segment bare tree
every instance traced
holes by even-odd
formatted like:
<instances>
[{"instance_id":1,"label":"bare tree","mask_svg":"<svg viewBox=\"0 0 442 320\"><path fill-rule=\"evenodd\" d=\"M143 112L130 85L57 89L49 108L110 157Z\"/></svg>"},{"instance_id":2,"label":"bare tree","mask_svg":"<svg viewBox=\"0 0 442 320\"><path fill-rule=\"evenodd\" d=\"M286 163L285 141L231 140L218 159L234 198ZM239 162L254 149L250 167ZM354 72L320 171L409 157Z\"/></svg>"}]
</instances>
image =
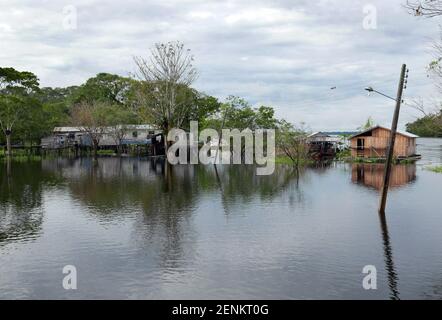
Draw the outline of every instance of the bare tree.
<instances>
[{"instance_id":1,"label":"bare tree","mask_svg":"<svg viewBox=\"0 0 442 320\"><path fill-rule=\"evenodd\" d=\"M109 128L109 134L112 138L114 141L116 145L118 155L121 155L122 151L122 141L124 138L128 129L126 125L120 125L114 124L116 125L111 125Z\"/></svg>"},{"instance_id":2,"label":"bare tree","mask_svg":"<svg viewBox=\"0 0 442 320\"><path fill-rule=\"evenodd\" d=\"M432 107L428 107L428 103L427 105L422 98L416 98L412 99L409 105L420 112L423 116L415 121L418 122L421 130L423 129L426 132L432 135L442 133L442 105L437 103L429 104L434 106ZM417 123L408 123L407 126L407 130L415 131L412 127Z\"/></svg>"},{"instance_id":3,"label":"bare tree","mask_svg":"<svg viewBox=\"0 0 442 320\"><path fill-rule=\"evenodd\" d=\"M417 16L421 16L430 18L442 15L442 0L417 0L411 1L407 0L405 6L409 11L409 13L414 15Z\"/></svg>"},{"instance_id":4,"label":"bare tree","mask_svg":"<svg viewBox=\"0 0 442 320\"><path fill-rule=\"evenodd\" d=\"M442 105L439 99L436 98L425 102L423 98L415 98L410 101L409 105L419 111L423 116L419 122L419 125L424 128L428 132L442 132ZM442 94L442 30L440 40L433 42L433 51L434 59L429 64L427 68L428 74L434 80L435 86L439 95ZM413 126L410 123L410 128Z\"/></svg>"},{"instance_id":5,"label":"bare tree","mask_svg":"<svg viewBox=\"0 0 442 320\"><path fill-rule=\"evenodd\" d=\"M442 132L442 105L439 100L435 103L430 103L430 107L424 103L423 98L415 99L411 102L412 106L423 114L423 118L419 119L414 123L407 124L407 128L412 128L418 121L420 126L422 126L428 132ZM421 16L429 18L437 17L442 15L442 0L412 0L414 1L407 0L405 7L409 10L410 13L416 16ZM434 60L428 65L429 74L434 78L436 86L439 92L439 94L442 93L442 36L437 43L436 41L433 45L435 56Z\"/></svg>"},{"instance_id":6,"label":"bare tree","mask_svg":"<svg viewBox=\"0 0 442 320\"><path fill-rule=\"evenodd\" d=\"M83 102L74 106L71 113L71 120L74 126L79 130L84 133L90 138L93 151L94 158L96 158L99 145L101 139L106 129L106 124L105 117L103 112L106 108L105 104L101 102Z\"/></svg>"},{"instance_id":7,"label":"bare tree","mask_svg":"<svg viewBox=\"0 0 442 320\"><path fill-rule=\"evenodd\" d=\"M301 128L296 128L291 124L282 119L279 127L277 131L277 146L293 163L297 168L304 161L308 158L309 152L309 147L307 141L307 134L305 130Z\"/></svg>"},{"instance_id":8,"label":"bare tree","mask_svg":"<svg viewBox=\"0 0 442 320\"><path fill-rule=\"evenodd\" d=\"M136 115L133 112L133 110L127 109L117 104L113 104L100 107L101 111L100 110L99 114L103 114L103 118L101 121L105 123L107 127L106 132L110 137L114 140L117 147L117 153L121 156L122 150L122 141L128 131L132 126L133 123L137 123Z\"/></svg>"},{"instance_id":9,"label":"bare tree","mask_svg":"<svg viewBox=\"0 0 442 320\"><path fill-rule=\"evenodd\" d=\"M442 30L441 30L439 39L433 43L433 56L434 58L430 63L427 68L429 75L430 76L434 79L435 83L436 86L439 91L439 93L442 93Z\"/></svg>"},{"instance_id":10,"label":"bare tree","mask_svg":"<svg viewBox=\"0 0 442 320\"><path fill-rule=\"evenodd\" d=\"M184 45L179 42L169 42L167 43L157 43L151 50L150 58L135 57L134 60L138 70L136 75L142 82L142 87L137 92L137 97L143 114L154 124L161 128L166 138L170 129L174 127L181 127L191 107L179 102L180 91L190 86L197 79L197 72L193 64L194 58L191 54L189 49L185 49ZM167 151L168 145L167 140L165 146Z\"/></svg>"}]
</instances>

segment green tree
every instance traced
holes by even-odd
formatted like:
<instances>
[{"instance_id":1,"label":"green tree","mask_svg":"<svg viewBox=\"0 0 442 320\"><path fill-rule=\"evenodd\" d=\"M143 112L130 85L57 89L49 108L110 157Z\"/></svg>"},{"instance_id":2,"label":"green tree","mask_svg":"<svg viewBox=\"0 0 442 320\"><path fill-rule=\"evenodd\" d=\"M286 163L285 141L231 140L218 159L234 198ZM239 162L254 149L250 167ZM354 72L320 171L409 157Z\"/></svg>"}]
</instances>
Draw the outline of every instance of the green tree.
<instances>
[{"instance_id":1,"label":"green tree","mask_svg":"<svg viewBox=\"0 0 442 320\"><path fill-rule=\"evenodd\" d=\"M210 123L209 119L213 117L216 113L220 111L221 105L217 98L205 94L197 91L197 90L189 88L188 90L190 94L188 98L188 103L190 107L189 111L185 120L182 127L185 129L189 129L190 125L190 121L198 121L200 130L209 127Z\"/></svg>"},{"instance_id":2,"label":"green tree","mask_svg":"<svg viewBox=\"0 0 442 320\"><path fill-rule=\"evenodd\" d=\"M406 129L410 132L423 137L442 137L442 111L438 112L427 114L413 122L406 124Z\"/></svg>"},{"instance_id":3,"label":"green tree","mask_svg":"<svg viewBox=\"0 0 442 320\"><path fill-rule=\"evenodd\" d=\"M247 128L252 130L261 129L276 129L278 125L278 121L274 115L274 108L267 106L261 106L258 108L253 108L245 99L235 96L229 96L223 104L219 107L217 112L212 116L212 113L206 120L206 126L209 127L220 130L222 127L243 130Z\"/></svg>"},{"instance_id":4,"label":"green tree","mask_svg":"<svg viewBox=\"0 0 442 320\"><path fill-rule=\"evenodd\" d=\"M358 128L358 131L362 131L367 130L373 127L374 127L374 122L371 116L370 116L365 123L366 124L364 124Z\"/></svg>"},{"instance_id":5,"label":"green tree","mask_svg":"<svg viewBox=\"0 0 442 320\"><path fill-rule=\"evenodd\" d=\"M25 118L29 118L30 114L39 106L36 99L31 96L39 90L39 80L33 73L24 71L22 72L18 71L13 68L0 68L0 126L5 136L7 148L7 155L12 155L11 142L11 136L16 126L25 126Z\"/></svg>"},{"instance_id":6,"label":"green tree","mask_svg":"<svg viewBox=\"0 0 442 320\"><path fill-rule=\"evenodd\" d=\"M307 132L302 123L301 127L296 127L290 123L285 120L280 120L276 136L276 145L279 150L292 161L294 165L298 168L301 163L308 159L309 149L307 141Z\"/></svg>"},{"instance_id":7,"label":"green tree","mask_svg":"<svg viewBox=\"0 0 442 320\"><path fill-rule=\"evenodd\" d=\"M259 108L255 110L256 114L255 124L257 128L268 129L276 129L278 126L278 121L275 117L275 112L273 108L272 107L264 106L260 106Z\"/></svg>"},{"instance_id":8,"label":"green tree","mask_svg":"<svg viewBox=\"0 0 442 320\"><path fill-rule=\"evenodd\" d=\"M134 80L129 78L107 73L99 73L94 77L87 80L86 83L72 91L69 98L71 104L75 104L83 102L89 103L98 101L113 104L124 105L128 104L134 84Z\"/></svg>"}]
</instances>

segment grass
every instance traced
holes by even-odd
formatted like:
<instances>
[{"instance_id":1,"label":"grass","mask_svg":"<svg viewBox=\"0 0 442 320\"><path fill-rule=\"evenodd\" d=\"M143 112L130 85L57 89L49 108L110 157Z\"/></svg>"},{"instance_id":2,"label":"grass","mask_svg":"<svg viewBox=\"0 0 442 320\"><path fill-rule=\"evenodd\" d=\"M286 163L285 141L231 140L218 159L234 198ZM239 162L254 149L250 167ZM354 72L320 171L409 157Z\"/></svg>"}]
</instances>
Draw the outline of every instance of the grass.
<instances>
[{"instance_id":1,"label":"grass","mask_svg":"<svg viewBox=\"0 0 442 320\"><path fill-rule=\"evenodd\" d=\"M416 160L410 159L401 159L403 160L398 160L398 163L401 164L412 164L416 162Z\"/></svg>"},{"instance_id":2,"label":"grass","mask_svg":"<svg viewBox=\"0 0 442 320\"><path fill-rule=\"evenodd\" d=\"M276 156L275 161L276 164L283 164L294 165L294 163L288 156L284 156L282 155L280 156ZM306 159L301 159L299 162L300 165L306 165L312 163L312 160Z\"/></svg>"},{"instance_id":3,"label":"grass","mask_svg":"<svg viewBox=\"0 0 442 320\"><path fill-rule=\"evenodd\" d=\"M379 163L385 163L387 159L379 158L367 158L359 157L353 158L349 157L351 158L345 158L341 160L343 160L352 163L370 163L374 164ZM394 158L392 161L393 164L412 164L416 162L416 160L414 159L400 159Z\"/></svg>"},{"instance_id":4,"label":"grass","mask_svg":"<svg viewBox=\"0 0 442 320\"><path fill-rule=\"evenodd\" d=\"M346 149L344 150L343 150L337 153L335 157L336 160L346 160L351 157L351 151L350 149Z\"/></svg>"},{"instance_id":5,"label":"grass","mask_svg":"<svg viewBox=\"0 0 442 320\"><path fill-rule=\"evenodd\" d=\"M293 162L289 157L285 156L277 156L275 159L275 163L280 164L293 164Z\"/></svg>"},{"instance_id":6,"label":"grass","mask_svg":"<svg viewBox=\"0 0 442 320\"><path fill-rule=\"evenodd\" d=\"M442 173L442 166L436 166L432 167L428 167L425 169L429 169L427 170L437 173Z\"/></svg>"},{"instance_id":7,"label":"grass","mask_svg":"<svg viewBox=\"0 0 442 320\"><path fill-rule=\"evenodd\" d=\"M355 157L357 158L351 158L346 160L353 163L384 163L385 161L384 159L374 158L369 158Z\"/></svg>"},{"instance_id":8,"label":"grass","mask_svg":"<svg viewBox=\"0 0 442 320\"><path fill-rule=\"evenodd\" d=\"M43 158L39 155L36 155L26 152L26 150L16 149L17 150L13 150L13 153L11 157L10 156L11 160L16 161L25 162L31 160L40 160ZM5 161L7 158L4 149L0 149L0 161Z\"/></svg>"},{"instance_id":9,"label":"grass","mask_svg":"<svg viewBox=\"0 0 442 320\"><path fill-rule=\"evenodd\" d=\"M97 153L99 155L116 155L115 151L113 150L98 150Z\"/></svg>"}]
</instances>

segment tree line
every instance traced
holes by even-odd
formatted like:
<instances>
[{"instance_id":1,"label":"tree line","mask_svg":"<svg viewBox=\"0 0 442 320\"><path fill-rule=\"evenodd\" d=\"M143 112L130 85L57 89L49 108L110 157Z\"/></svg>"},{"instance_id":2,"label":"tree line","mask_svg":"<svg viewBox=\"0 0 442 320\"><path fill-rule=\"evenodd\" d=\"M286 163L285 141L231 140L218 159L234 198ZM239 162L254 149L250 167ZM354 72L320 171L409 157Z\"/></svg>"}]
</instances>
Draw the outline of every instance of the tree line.
<instances>
[{"instance_id":1,"label":"tree line","mask_svg":"<svg viewBox=\"0 0 442 320\"><path fill-rule=\"evenodd\" d=\"M191 121L198 121L200 129L211 128L219 130L223 128L252 129L277 129L286 151L292 138L296 136L296 148L298 148L299 136L305 136L306 132L295 127L284 120L276 118L274 108L269 106L254 107L244 99L236 96L229 96L222 102L217 98L194 89L192 85L199 75L193 64L194 58L181 42L171 42L164 44L155 44L147 58L139 57L133 58L138 72L127 77L106 73L100 73L89 79L82 85L63 88L40 87L39 78L29 71L19 71L10 67L0 68L0 126L2 133L0 143L5 146L6 154L11 154L13 144L31 146L40 144L41 138L50 135L55 126L72 126L82 128L90 137L95 155L102 135L103 127L111 128L115 139L122 139L124 126L130 124L149 124L163 131L165 135L173 128L189 129Z\"/></svg>"}]
</instances>

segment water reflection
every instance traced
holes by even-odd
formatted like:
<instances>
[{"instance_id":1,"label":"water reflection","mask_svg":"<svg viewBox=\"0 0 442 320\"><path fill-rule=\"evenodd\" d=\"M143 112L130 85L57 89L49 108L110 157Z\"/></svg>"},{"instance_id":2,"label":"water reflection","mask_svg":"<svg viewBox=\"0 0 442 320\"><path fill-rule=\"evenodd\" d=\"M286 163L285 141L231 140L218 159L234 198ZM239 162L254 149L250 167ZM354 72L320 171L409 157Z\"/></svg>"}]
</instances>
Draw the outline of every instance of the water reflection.
<instances>
[{"instance_id":1,"label":"water reflection","mask_svg":"<svg viewBox=\"0 0 442 320\"><path fill-rule=\"evenodd\" d=\"M48 175L42 172L41 166L41 162L15 162L7 161L0 164L6 167L0 171L0 245L9 242L22 240L29 241L35 238L40 233L44 212L42 206L43 201L42 196L44 185L57 181L53 175Z\"/></svg>"},{"instance_id":2,"label":"water reflection","mask_svg":"<svg viewBox=\"0 0 442 320\"><path fill-rule=\"evenodd\" d=\"M124 158L101 158L96 161L85 159L49 159L33 163L13 163L9 175L6 165L0 169L0 181L3 192L0 196L0 274L8 275L0 278L0 298L140 298L199 299L204 298L271 299L352 298L399 298L419 297L422 291L432 290L442 262L436 243L442 243L438 196L441 176L421 170L417 181L413 165L398 174L407 178L396 186L416 181L394 193L395 200L389 202L388 227L384 217L376 216L377 193L373 182L383 175L382 165L356 165L333 163L297 170L291 166L277 166L274 175L260 177L253 166L182 166L168 167L162 159ZM54 272L67 263L72 263L82 270L82 289L75 293L63 291ZM367 291L361 288L360 267L368 263L385 270L384 284L379 283L379 290ZM410 256L409 247L419 254ZM354 182L371 188L359 188ZM432 295L440 298L440 291ZM408 201L412 196L418 201Z\"/></svg>"},{"instance_id":3,"label":"water reflection","mask_svg":"<svg viewBox=\"0 0 442 320\"><path fill-rule=\"evenodd\" d=\"M387 275L388 281L388 285L390 289L390 299L399 300L399 292L397 286L398 282L398 278L397 273L395 269L392 250L388 228L385 214L379 214L381 230L383 243L385 264Z\"/></svg>"},{"instance_id":4,"label":"water reflection","mask_svg":"<svg viewBox=\"0 0 442 320\"><path fill-rule=\"evenodd\" d=\"M183 269L183 263L195 254L196 232L193 228L192 219L201 201L208 197L219 199L226 217L236 214L238 206L253 202L258 198L264 201L270 201L281 193L298 175L292 166L282 167L271 176L256 176L256 167L234 165L228 166L171 166L163 159L101 158L96 161L89 159L79 159L73 160L63 159L45 160L44 169L53 170L64 177L67 189L75 202L83 207L82 211L103 224L115 224L122 221L133 221L131 234L140 249L140 254L146 255L146 250L150 255L158 257L158 266L163 269ZM294 203L302 201L302 193L297 183L292 194Z\"/></svg>"},{"instance_id":5,"label":"water reflection","mask_svg":"<svg viewBox=\"0 0 442 320\"><path fill-rule=\"evenodd\" d=\"M398 276L395 268L391 243L385 214L379 214L383 248L385 265L389 290L390 288L390 299L397 300L399 299L398 283ZM366 186L377 190L381 190L384 176L384 164L367 164L351 164L351 170L352 182ZM416 180L416 164L410 164L406 165L393 165L390 180L390 187L399 187L404 186Z\"/></svg>"},{"instance_id":6,"label":"water reflection","mask_svg":"<svg viewBox=\"0 0 442 320\"><path fill-rule=\"evenodd\" d=\"M384 173L384 164L367 164L352 164L352 181L355 183L360 184L377 189L377 190L381 190L383 181ZM412 182L416 179L416 164L401 164L392 166L392 169L390 181L390 187L400 187Z\"/></svg>"},{"instance_id":7,"label":"water reflection","mask_svg":"<svg viewBox=\"0 0 442 320\"><path fill-rule=\"evenodd\" d=\"M117 213L114 209L141 205L146 214L165 212L169 214L188 211L204 193L218 193L230 203L250 201L253 197L258 196L262 199L270 199L276 196L289 185L291 181L298 178L296 170L290 166L285 169L277 170L273 175L260 177L255 174L255 168L251 166L172 166L165 164L164 160L126 159L109 158L96 161L85 159L79 159L75 161L65 160L51 160L44 163L45 169L55 171L63 176L73 197L88 207L94 209L94 213L109 215Z\"/></svg>"}]
</instances>

